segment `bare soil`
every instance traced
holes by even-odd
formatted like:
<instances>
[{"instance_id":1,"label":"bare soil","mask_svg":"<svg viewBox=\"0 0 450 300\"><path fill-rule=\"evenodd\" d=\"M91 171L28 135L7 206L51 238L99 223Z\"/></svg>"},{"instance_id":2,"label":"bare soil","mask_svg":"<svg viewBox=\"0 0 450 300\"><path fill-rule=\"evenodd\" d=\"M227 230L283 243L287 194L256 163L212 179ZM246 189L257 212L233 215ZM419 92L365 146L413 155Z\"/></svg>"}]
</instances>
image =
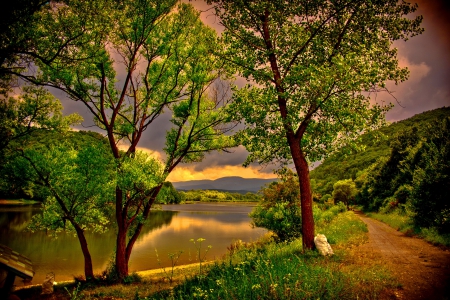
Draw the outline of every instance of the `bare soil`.
<instances>
[{"instance_id":1,"label":"bare soil","mask_svg":"<svg viewBox=\"0 0 450 300\"><path fill-rule=\"evenodd\" d=\"M434 246L427 242L416 237L408 236L398 231L379 221L369 218L360 212L355 212L368 227L369 242L361 246L358 250L373 255L381 257L384 260L385 264L399 282L401 287L394 291L390 291L381 297L388 299L403 299L407 300L418 299L450 299L450 250Z\"/></svg>"}]
</instances>

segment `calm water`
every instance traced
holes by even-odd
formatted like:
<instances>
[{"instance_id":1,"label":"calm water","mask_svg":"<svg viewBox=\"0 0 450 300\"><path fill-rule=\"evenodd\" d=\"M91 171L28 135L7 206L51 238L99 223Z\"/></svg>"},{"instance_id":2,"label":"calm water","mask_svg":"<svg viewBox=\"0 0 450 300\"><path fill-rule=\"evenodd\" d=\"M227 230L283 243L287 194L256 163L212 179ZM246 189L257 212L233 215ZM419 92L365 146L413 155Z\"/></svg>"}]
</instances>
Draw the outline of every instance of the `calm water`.
<instances>
[{"instance_id":1,"label":"calm water","mask_svg":"<svg viewBox=\"0 0 450 300\"><path fill-rule=\"evenodd\" d=\"M263 234L266 230L251 227L248 215L253 206L238 204L218 203L208 204L199 203L182 205L163 205L163 210L152 212L149 220L134 247L130 262L130 271L148 270L171 265L168 254L183 251L178 264L183 264L196 262L195 258L196 250L190 239L205 238L201 249L206 249L208 245L212 246L205 258L209 260L222 257L227 251L227 247L235 240L251 241L256 239ZM32 284L41 284L48 272L55 272L56 281L72 280L74 276L84 274L83 259L78 240L74 235L59 234L57 239L48 237L45 232L38 232L32 233L25 230L33 214L39 213L39 206L16 206L0 205L0 243L5 245L28 257L33 262L35 273ZM94 272L99 273L106 269L108 262L112 259L115 246L115 234L113 229L103 234L96 234L88 233L87 238L94 265ZM155 249L158 251L160 264L157 259ZM16 285L22 285L21 281L16 279Z\"/></svg>"}]
</instances>

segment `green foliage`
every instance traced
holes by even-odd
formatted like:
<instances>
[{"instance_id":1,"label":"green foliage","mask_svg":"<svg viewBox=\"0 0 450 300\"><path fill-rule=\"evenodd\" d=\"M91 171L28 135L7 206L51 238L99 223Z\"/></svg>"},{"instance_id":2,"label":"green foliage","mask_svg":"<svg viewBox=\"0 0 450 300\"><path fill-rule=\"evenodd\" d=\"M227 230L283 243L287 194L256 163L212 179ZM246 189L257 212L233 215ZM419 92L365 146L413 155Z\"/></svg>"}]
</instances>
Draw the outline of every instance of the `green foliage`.
<instances>
[{"instance_id":1,"label":"green foliage","mask_svg":"<svg viewBox=\"0 0 450 300\"><path fill-rule=\"evenodd\" d=\"M299 184L297 176L289 169L283 169L278 174L281 181L273 182L261 190L262 199L249 215L252 219L252 224L257 227L262 227L273 231L277 236L279 241L284 241L298 238L302 233L302 227L300 207L300 203Z\"/></svg>"},{"instance_id":2,"label":"green foliage","mask_svg":"<svg viewBox=\"0 0 450 300\"><path fill-rule=\"evenodd\" d=\"M422 135L415 127L399 134L391 143L391 151L390 156L381 159L375 164L370 167L364 181L359 196L359 201L369 209L378 210L386 214L397 207L404 208L405 204L411 212L411 217L415 226L426 228L435 228L438 232L443 234L450 233L450 208L447 197L450 193L450 168L448 162L450 158L450 142L449 129L450 117L430 123L422 130L428 134Z\"/></svg>"},{"instance_id":3,"label":"green foliage","mask_svg":"<svg viewBox=\"0 0 450 300\"><path fill-rule=\"evenodd\" d=\"M378 160L390 156L390 146L401 132L410 131L415 127L419 136L423 136L427 134L427 130L432 122L436 120L441 120L450 115L450 108L442 108L422 113L408 119L397 122L373 132L362 135L359 142L359 151L345 147L325 160L311 172L311 179L317 181L313 188L315 193L323 195L332 193L333 184L339 180L348 179L354 179L358 189L360 189L367 176L372 176L372 165ZM383 204L381 202L378 206Z\"/></svg>"},{"instance_id":4,"label":"green foliage","mask_svg":"<svg viewBox=\"0 0 450 300\"><path fill-rule=\"evenodd\" d=\"M18 97L0 98L0 155L4 155L4 150L9 146L11 142L21 138L23 143L25 137L39 130L57 130L61 132L67 131L70 125L79 123L83 120L78 114L74 114L67 116L62 115L62 106L59 100L54 97L51 93L42 87L25 86L21 89L21 93Z\"/></svg>"},{"instance_id":5,"label":"green foliage","mask_svg":"<svg viewBox=\"0 0 450 300\"><path fill-rule=\"evenodd\" d=\"M69 145L52 146L48 150L42 147L35 149L27 149L14 163L18 165L25 165L30 171L28 180L42 186L50 196L44 201L41 214L35 215L30 226L33 230L41 229L50 230L56 233L63 229L67 231L74 230L73 224L78 224L83 230L104 231L109 223L111 214L109 204L114 193L114 180L115 176L113 160L104 152L105 148L94 144L79 150L75 149ZM15 173L14 176L23 176L24 174ZM67 220L71 221L66 224Z\"/></svg>"},{"instance_id":6,"label":"green foliage","mask_svg":"<svg viewBox=\"0 0 450 300\"><path fill-rule=\"evenodd\" d=\"M335 256L328 258L323 258L316 252L303 252L301 240L295 240L288 243L276 243L236 244L235 251L229 255L229 259L211 266L206 276L192 276L174 288L147 296L152 299L318 299L349 299L379 297L383 288L392 287L392 279L383 269L359 265L354 269L347 268L345 257L347 251L337 251ZM334 219L323 227L317 226L320 231L330 228L326 233L334 242L332 246L340 249L362 244L366 239L367 228L363 222L351 212L337 213ZM367 289L361 289L359 284L362 277L361 270L364 275L364 283Z\"/></svg>"},{"instance_id":7,"label":"green foliage","mask_svg":"<svg viewBox=\"0 0 450 300\"><path fill-rule=\"evenodd\" d=\"M374 212L368 213L368 216L383 222L387 224L395 229L404 233L411 233L416 232L414 225L411 218L411 211L406 211L399 208L393 208L395 209L390 209L389 213L383 212L378 213Z\"/></svg>"},{"instance_id":8,"label":"green foliage","mask_svg":"<svg viewBox=\"0 0 450 300\"><path fill-rule=\"evenodd\" d=\"M73 0L39 12L41 22L36 33L36 45L26 57L33 61L36 68L22 75L23 79L45 86L51 86L62 91L71 99L83 103L92 115L97 126L106 132L111 152L115 159L118 173L115 202L118 231L117 269L122 280L127 274L127 265L131 251L154 202L166 178L178 164L185 162L199 162L207 152L235 147L235 141L230 134L225 135L233 125L227 111L228 102L226 78L223 74L224 61L212 54L221 46L213 29L205 26L199 18L199 13L191 5L174 0L126 0L122 1L106 0L91 1ZM165 159L163 165L137 151L140 140L147 129L155 125L155 120L169 110L172 127L166 132ZM116 57L121 57L119 65ZM127 145L124 149L118 145Z\"/></svg>"},{"instance_id":9,"label":"green foliage","mask_svg":"<svg viewBox=\"0 0 450 300\"><path fill-rule=\"evenodd\" d=\"M123 279L123 283L125 284L129 284L138 283L142 282L142 277L138 274L135 272L133 272L133 273L127 276Z\"/></svg>"},{"instance_id":10,"label":"green foliage","mask_svg":"<svg viewBox=\"0 0 450 300\"><path fill-rule=\"evenodd\" d=\"M335 202L341 202L345 204L348 210L350 204L352 203L357 192L357 190L355 184L352 179L348 179L346 180L341 180L336 182L333 186L333 192L332 196Z\"/></svg>"},{"instance_id":11,"label":"green foliage","mask_svg":"<svg viewBox=\"0 0 450 300\"><path fill-rule=\"evenodd\" d=\"M411 204L415 214L413 218L415 224L419 226L428 228L432 227L437 229L441 233L450 234L450 204L449 200L450 190L450 118L445 118L442 122L438 122L429 128L427 141L421 145L417 152L412 159L412 163L416 163L413 173L411 199ZM414 165L411 163L410 169Z\"/></svg>"},{"instance_id":12,"label":"green foliage","mask_svg":"<svg viewBox=\"0 0 450 300\"><path fill-rule=\"evenodd\" d=\"M190 243L191 241L194 245L196 250L196 259L199 263L199 273L201 276L202 272L202 262L205 261L206 256L209 251L212 247L211 245L208 245L202 254L202 245L205 240L204 238L198 238L197 240L193 239L190 239Z\"/></svg>"},{"instance_id":13,"label":"green foliage","mask_svg":"<svg viewBox=\"0 0 450 300\"><path fill-rule=\"evenodd\" d=\"M108 142L100 133L85 131L70 131L62 132L50 130L36 129L27 135L10 143L10 149L23 149L29 147L34 147L39 153L44 152L53 147L58 147L63 144L69 145L76 151L95 145L103 149L98 154L103 156L102 159L113 160L108 150ZM20 152L18 150L11 152L6 156L3 164L0 168L0 193L2 197L15 199L21 198L37 200L42 202L50 195L47 190L40 185L30 180L31 176L30 171L26 164L21 164L17 163L17 157Z\"/></svg>"},{"instance_id":14,"label":"green foliage","mask_svg":"<svg viewBox=\"0 0 450 300\"><path fill-rule=\"evenodd\" d=\"M211 1L216 4L216 14L225 26L223 37L228 46L225 54L236 67L240 75L255 82L258 86L248 86L235 92L235 113L246 122L247 128L241 139L251 153L247 162L255 160L268 162L275 158L285 159L291 157L286 141L288 131L300 138L302 148L311 162L320 160L341 145L348 143L363 130L377 127L382 123L387 107L370 104L369 98L359 92L382 88L387 80L404 81L407 77L408 71L399 67L397 61L397 53L390 48L393 41L420 33L421 17L410 19L404 17L417 9L414 5L404 3L398 4L390 1L355 3L347 1L330 4L325 1L316 1L305 9L304 3L288 1L260 1L249 4L244 1Z\"/></svg>"},{"instance_id":15,"label":"green foliage","mask_svg":"<svg viewBox=\"0 0 450 300\"><path fill-rule=\"evenodd\" d=\"M116 187L123 191L123 196L124 198L123 203L127 203L130 207L136 207L139 211L138 207L142 205L142 199L145 199L149 195L151 195L152 191L162 183L164 179L164 166L159 160L142 151L137 151L130 157L125 156L121 159L117 171Z\"/></svg>"},{"instance_id":16,"label":"green foliage","mask_svg":"<svg viewBox=\"0 0 450 300\"><path fill-rule=\"evenodd\" d=\"M49 1L37 0L17 0L4 7L1 12L0 20L0 97L6 95L17 82L14 80L17 73L29 67L29 61L23 58L23 53L30 51L36 44L35 33L39 25L39 11L49 7L50 5Z\"/></svg>"},{"instance_id":17,"label":"green foliage","mask_svg":"<svg viewBox=\"0 0 450 300\"><path fill-rule=\"evenodd\" d=\"M182 199L182 195L174 188L171 182L164 182L161 190L156 198L156 199L155 203L164 204L177 204L181 203Z\"/></svg>"},{"instance_id":18,"label":"green foliage","mask_svg":"<svg viewBox=\"0 0 450 300\"><path fill-rule=\"evenodd\" d=\"M78 283L76 287L73 288L72 292L70 292L65 286L64 288L68 295L70 299L71 300L79 300L83 299L83 297L80 292L80 283Z\"/></svg>"},{"instance_id":19,"label":"green foliage","mask_svg":"<svg viewBox=\"0 0 450 300\"><path fill-rule=\"evenodd\" d=\"M245 194L236 193L224 191L210 190L190 190L188 191L181 191L180 194L183 201L190 201L213 202L256 202L260 200L260 196L257 194L248 192Z\"/></svg>"}]
</instances>

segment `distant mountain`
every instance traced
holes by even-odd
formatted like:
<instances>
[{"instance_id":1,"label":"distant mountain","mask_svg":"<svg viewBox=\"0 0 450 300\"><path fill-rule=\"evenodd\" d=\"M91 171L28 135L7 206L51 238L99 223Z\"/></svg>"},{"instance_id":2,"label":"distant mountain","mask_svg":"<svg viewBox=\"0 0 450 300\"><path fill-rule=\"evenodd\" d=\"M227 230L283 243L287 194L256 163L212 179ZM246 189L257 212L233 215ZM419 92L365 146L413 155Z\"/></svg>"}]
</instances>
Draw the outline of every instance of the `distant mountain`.
<instances>
[{"instance_id":1,"label":"distant mountain","mask_svg":"<svg viewBox=\"0 0 450 300\"><path fill-rule=\"evenodd\" d=\"M256 192L260 190L264 185L272 182L277 180L277 178L269 179L248 178L244 178L237 176L233 176L231 177L225 177L214 180L197 180L177 182L172 182L174 187L179 190L215 190L232 191L242 193L247 191L250 192Z\"/></svg>"}]
</instances>

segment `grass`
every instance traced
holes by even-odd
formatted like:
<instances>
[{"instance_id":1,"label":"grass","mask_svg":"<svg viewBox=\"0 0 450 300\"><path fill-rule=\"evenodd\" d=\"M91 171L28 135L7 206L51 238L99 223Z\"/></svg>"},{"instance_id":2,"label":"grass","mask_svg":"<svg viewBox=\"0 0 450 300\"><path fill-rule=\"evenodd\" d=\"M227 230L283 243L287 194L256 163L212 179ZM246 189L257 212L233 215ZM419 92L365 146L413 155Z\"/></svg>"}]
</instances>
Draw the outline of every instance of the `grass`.
<instances>
[{"instance_id":1,"label":"grass","mask_svg":"<svg viewBox=\"0 0 450 300\"><path fill-rule=\"evenodd\" d=\"M421 228L415 227L413 223L409 214L405 213L400 210L396 209L387 213L377 213L371 212L366 214L370 217L385 223L397 230L402 232L409 236L416 235L431 243L435 245L439 245L443 246L450 247L450 234L440 234L436 229L432 228Z\"/></svg>"},{"instance_id":2,"label":"grass","mask_svg":"<svg viewBox=\"0 0 450 300\"><path fill-rule=\"evenodd\" d=\"M267 243L251 244L240 243L232 247L231 253L227 259L210 267L207 274L198 274L187 279L181 284L172 289L159 292L140 299L350 299L354 298L367 299L375 299L384 291L398 286L380 260L355 258L355 253L351 249L367 240L367 228L352 212L338 213L323 218L317 217L317 232L323 233L327 236L335 251L335 255L331 257L323 257L314 251L303 252L301 239L286 243L277 244L272 242Z\"/></svg>"},{"instance_id":3,"label":"grass","mask_svg":"<svg viewBox=\"0 0 450 300\"><path fill-rule=\"evenodd\" d=\"M415 231L414 230L413 223L408 215L398 210L395 210L389 213L377 213L373 212L367 213L368 216L374 219L378 220L387 224L393 228L397 230L406 233Z\"/></svg>"},{"instance_id":4,"label":"grass","mask_svg":"<svg viewBox=\"0 0 450 300\"><path fill-rule=\"evenodd\" d=\"M198 264L176 267L170 277L162 270L139 272L141 282L104 286L83 286L75 292L77 299L133 299L137 300L152 299L354 299L376 299L388 291L399 287L383 264L383 259L359 252L357 246L367 241L367 227L351 212L342 212L342 208L333 208L325 212L315 209L316 233L322 233L326 235L335 253L332 257L322 257L315 251L303 251L301 238L283 243L275 243L271 237L267 235L257 242L249 243L238 241L229 246L229 254L222 260L207 264L203 263L201 271ZM64 288L57 286L58 299L70 299L77 286L73 284ZM34 299L23 297L21 299Z\"/></svg>"}]
</instances>

